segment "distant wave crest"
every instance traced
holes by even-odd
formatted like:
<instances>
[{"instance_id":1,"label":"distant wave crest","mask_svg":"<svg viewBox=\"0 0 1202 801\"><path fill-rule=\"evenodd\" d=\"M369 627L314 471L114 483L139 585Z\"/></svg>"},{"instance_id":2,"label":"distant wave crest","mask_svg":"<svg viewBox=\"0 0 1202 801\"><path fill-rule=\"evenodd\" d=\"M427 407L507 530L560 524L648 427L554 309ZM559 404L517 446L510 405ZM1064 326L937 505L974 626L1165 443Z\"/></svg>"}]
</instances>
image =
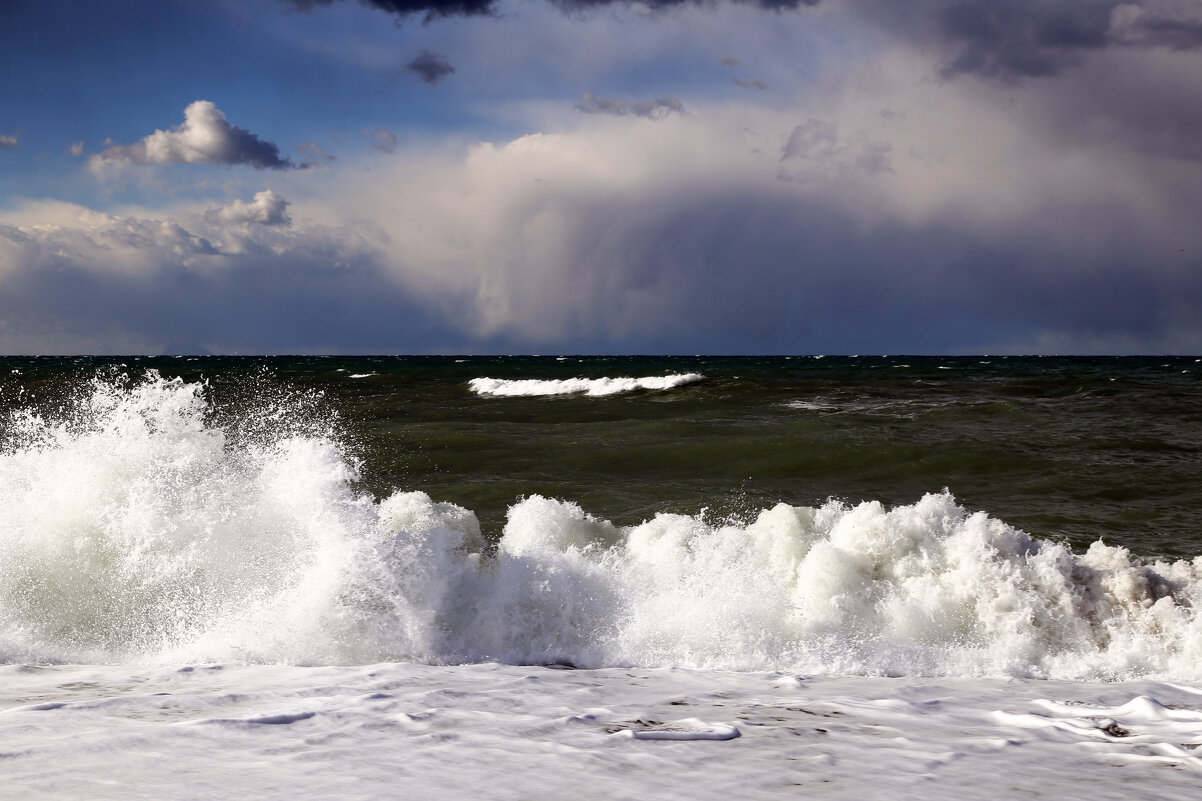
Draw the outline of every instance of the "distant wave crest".
<instances>
[{"instance_id":1,"label":"distant wave crest","mask_svg":"<svg viewBox=\"0 0 1202 801\"><path fill-rule=\"evenodd\" d=\"M592 396L606 396L642 390L665 390L701 381L705 377L697 372L662 376L601 378L593 379L581 378L559 379L526 379L512 380L483 377L472 379L468 384L477 395L500 397L521 397L581 394Z\"/></svg>"}]
</instances>

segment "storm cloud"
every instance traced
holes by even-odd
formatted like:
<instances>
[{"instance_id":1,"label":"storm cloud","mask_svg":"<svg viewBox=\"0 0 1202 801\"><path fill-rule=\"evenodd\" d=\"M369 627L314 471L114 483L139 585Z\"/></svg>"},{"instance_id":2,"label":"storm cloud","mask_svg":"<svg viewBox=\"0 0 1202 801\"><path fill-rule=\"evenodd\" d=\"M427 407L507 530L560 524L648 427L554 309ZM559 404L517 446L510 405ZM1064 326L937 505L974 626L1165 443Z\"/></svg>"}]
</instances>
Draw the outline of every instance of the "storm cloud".
<instances>
[{"instance_id":1,"label":"storm cloud","mask_svg":"<svg viewBox=\"0 0 1202 801\"><path fill-rule=\"evenodd\" d=\"M360 4L404 17L421 14L427 21L448 17L492 16L497 13L498 0L359 0ZM552 4L568 11L575 11L617 5L640 5L655 9L705 4L709 0L551 0ZM801 6L817 5L821 0L730 0L739 4L756 6L775 11L795 9ZM318 6L329 6L344 0L280 0L302 10L308 10Z\"/></svg>"},{"instance_id":2,"label":"storm cloud","mask_svg":"<svg viewBox=\"0 0 1202 801\"><path fill-rule=\"evenodd\" d=\"M427 20L456 16L481 16L493 14L496 0L358 0L362 5L398 15L402 17L418 14L424 14ZM329 6L343 0L281 0L302 10L307 10L320 6Z\"/></svg>"},{"instance_id":3,"label":"storm cloud","mask_svg":"<svg viewBox=\"0 0 1202 801\"><path fill-rule=\"evenodd\" d=\"M1202 235L1191 212L1202 199L1198 170L1169 166L1159 154L1114 149L1117 143L1061 143L1054 129L1030 125L1031 107L983 100L971 84L942 85L901 79L914 94L885 93L907 111L882 115L880 99L864 96L861 108L839 97L811 118L783 111L701 103L649 126L633 116L578 116L574 129L476 145L461 156L406 150L373 174L339 191L349 214L363 217L387 207L375 220L390 237L384 261L397 280L434 299L462 331L492 349L622 352L1187 352L1202 347L1202 256ZM1162 172L1177 181L1170 197Z\"/></svg>"},{"instance_id":4,"label":"storm cloud","mask_svg":"<svg viewBox=\"0 0 1202 801\"><path fill-rule=\"evenodd\" d=\"M883 4L867 0L848 0L858 15L896 33L940 49L944 54L938 69L945 79L970 74L1008 82L1049 77L1081 64L1091 54L1110 49L1164 49L1180 51L1202 49L1202 5L1190 0L1012 0L915 0L905 3Z\"/></svg>"},{"instance_id":5,"label":"storm cloud","mask_svg":"<svg viewBox=\"0 0 1202 801\"><path fill-rule=\"evenodd\" d=\"M295 166L287 159L281 157L278 145L263 140L247 130L229 123L224 113L212 101L198 100L186 106L184 122L168 130L159 130L130 145L112 145L89 158L89 164L95 170L132 164L171 164L175 163L245 165L261 169L287 169Z\"/></svg>"},{"instance_id":6,"label":"storm cloud","mask_svg":"<svg viewBox=\"0 0 1202 801\"><path fill-rule=\"evenodd\" d=\"M426 50L422 50L419 54L405 65L405 69L415 74L423 81L431 86L435 86L455 72L455 69L444 55Z\"/></svg>"}]
</instances>

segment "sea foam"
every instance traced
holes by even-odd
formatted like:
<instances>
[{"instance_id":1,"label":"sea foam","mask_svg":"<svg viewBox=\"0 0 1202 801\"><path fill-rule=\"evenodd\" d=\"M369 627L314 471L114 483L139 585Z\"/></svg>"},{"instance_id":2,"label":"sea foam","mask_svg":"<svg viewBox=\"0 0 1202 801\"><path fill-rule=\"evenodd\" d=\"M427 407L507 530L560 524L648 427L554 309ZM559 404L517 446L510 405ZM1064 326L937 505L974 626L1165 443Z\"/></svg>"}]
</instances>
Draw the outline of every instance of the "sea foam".
<instances>
[{"instance_id":1,"label":"sea foam","mask_svg":"<svg viewBox=\"0 0 1202 801\"><path fill-rule=\"evenodd\" d=\"M1147 675L1186 681L1202 677L1202 626L1195 611L1202 585L1202 560L1144 563L1123 549L1096 543L1081 555L960 506L946 490L892 510L878 503L772 507L744 524L667 513L627 528L593 516L572 502L533 495L513 504L499 542L486 543L474 512L412 490L378 501L357 491L358 467L333 431L299 423L295 399L286 397L237 423L219 424L202 386L150 375L143 380L97 380L56 416L20 411L6 419L0 465L0 660L122 662L228 661L342 664L402 660L417 662L669 666L839 674L1120 678Z\"/></svg>"},{"instance_id":2,"label":"sea foam","mask_svg":"<svg viewBox=\"0 0 1202 801\"><path fill-rule=\"evenodd\" d=\"M592 396L606 396L642 390L665 390L704 380L704 376L696 372L663 376L601 378L593 379L580 378L562 379L524 379L512 380L483 377L473 379L468 383L472 391L482 396L510 397L529 396L547 396L577 394Z\"/></svg>"}]
</instances>

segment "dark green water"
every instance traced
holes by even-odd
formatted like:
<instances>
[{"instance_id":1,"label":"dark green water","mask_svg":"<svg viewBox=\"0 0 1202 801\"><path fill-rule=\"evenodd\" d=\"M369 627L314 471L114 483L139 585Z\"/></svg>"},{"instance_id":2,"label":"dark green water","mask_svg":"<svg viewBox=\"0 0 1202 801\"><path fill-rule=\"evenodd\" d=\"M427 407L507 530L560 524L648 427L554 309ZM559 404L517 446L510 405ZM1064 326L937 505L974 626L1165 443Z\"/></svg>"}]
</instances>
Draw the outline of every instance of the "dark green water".
<instances>
[{"instance_id":1,"label":"dark green water","mask_svg":"<svg viewBox=\"0 0 1202 801\"><path fill-rule=\"evenodd\" d=\"M593 514L621 524L637 523L662 511L745 517L778 502L812 506L831 498L901 505L947 487L967 508L984 510L1043 539L1066 539L1079 549L1100 537L1146 556L1192 556L1202 553L1197 513L1202 501L1202 361L1192 358L863 357L730 358L686 357L378 357L222 358L0 359L1 400L9 409L31 407L50 410L100 370L116 369L137 377L149 369L190 381L207 380L214 418L236 416L241 408L289 392L309 399L289 407L300 425L331 422L362 466L361 490L381 496L397 489L416 489L475 510L489 535L498 535L510 503L535 493L573 500ZM612 396L482 397L469 390L468 381L483 376L509 380L654 376L698 371L705 380L664 391L640 391Z\"/></svg>"}]
</instances>

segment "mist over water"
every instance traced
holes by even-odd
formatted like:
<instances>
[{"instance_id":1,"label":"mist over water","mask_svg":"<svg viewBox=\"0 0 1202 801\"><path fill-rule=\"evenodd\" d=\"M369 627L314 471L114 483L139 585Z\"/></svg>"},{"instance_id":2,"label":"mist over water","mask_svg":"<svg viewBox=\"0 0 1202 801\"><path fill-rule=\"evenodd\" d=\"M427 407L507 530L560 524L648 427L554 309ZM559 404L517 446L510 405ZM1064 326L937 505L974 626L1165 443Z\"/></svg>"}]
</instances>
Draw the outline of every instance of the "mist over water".
<instances>
[{"instance_id":1,"label":"mist over water","mask_svg":"<svg viewBox=\"0 0 1202 801\"><path fill-rule=\"evenodd\" d=\"M965 509L949 491L920 494L904 504L831 500L814 504L768 503L737 516L657 510L632 523L614 521L567 495L513 497L497 534L485 531L475 511L412 484L371 492L372 443L357 442L351 403L336 404L315 390L253 372L226 388L151 372L115 371L64 385L53 402L31 400L37 383L26 377L9 384L0 463L0 659L7 661L368 663L385 660L695 667L888 675L1007 675L1061 678L1198 677L1202 636L1196 610L1202 583L1202 559L1143 559L1122 546L1097 542L1079 550L1029 534L989 513ZM615 415L595 408L548 410L587 428L590 415ZM655 468L631 462L624 479L656 483ZM497 467L486 463L458 480L489 482ZM636 393L625 400L647 407L666 396ZM715 381L670 387L668 394L694 391ZM463 397L472 397L465 382L452 382ZM346 365L347 377L373 372ZM495 397L478 403L525 402Z\"/></svg>"}]
</instances>

